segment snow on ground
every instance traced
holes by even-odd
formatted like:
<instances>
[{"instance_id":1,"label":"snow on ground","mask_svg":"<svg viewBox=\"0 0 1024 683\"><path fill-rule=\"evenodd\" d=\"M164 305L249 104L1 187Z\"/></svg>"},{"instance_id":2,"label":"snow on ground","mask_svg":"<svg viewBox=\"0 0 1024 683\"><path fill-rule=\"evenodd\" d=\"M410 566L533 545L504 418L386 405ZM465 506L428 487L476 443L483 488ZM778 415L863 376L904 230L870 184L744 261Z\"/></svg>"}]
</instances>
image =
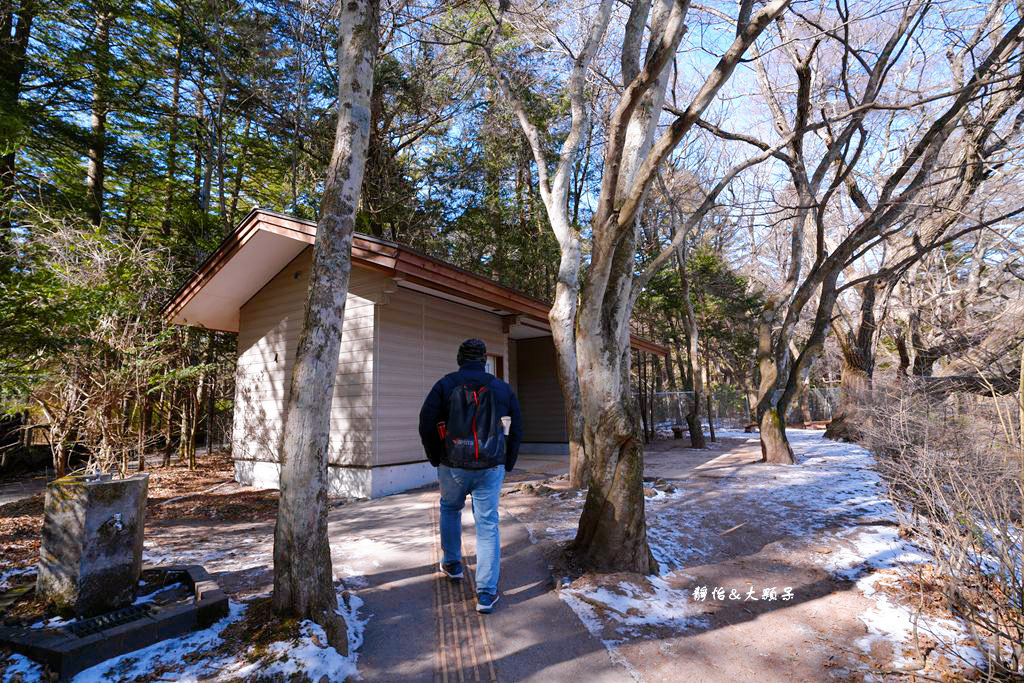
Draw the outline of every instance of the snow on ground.
<instances>
[{"instance_id":1,"label":"snow on ground","mask_svg":"<svg viewBox=\"0 0 1024 683\"><path fill-rule=\"evenodd\" d=\"M904 605L895 603L878 588L896 579L906 567L866 574L856 582L857 588L876 602L874 608L860 616L869 633L853 643L864 652L870 652L874 642L880 640L903 643L902 652L893 662L895 668L907 668L916 663L918 649L915 645L915 629L922 650L934 645L950 663L964 663L973 667L982 667L987 663L983 652L969 643L970 636L965 626L960 621L920 614Z\"/></svg>"},{"instance_id":2,"label":"snow on ground","mask_svg":"<svg viewBox=\"0 0 1024 683\"><path fill-rule=\"evenodd\" d=\"M161 641L150 646L103 662L79 673L72 679L72 683L99 683L131 680L153 672L157 667L186 662L186 655L191 660L180 673L179 681L196 681L205 669L209 660L193 660L194 654L211 650L221 642L221 632L231 623L242 617L245 605L232 601L229 608L229 615L208 628L177 638ZM42 667L19 655L12 655L7 661L2 683L40 683L44 680Z\"/></svg>"},{"instance_id":3,"label":"snow on ground","mask_svg":"<svg viewBox=\"0 0 1024 683\"><path fill-rule=\"evenodd\" d=\"M222 633L229 625L244 617L247 602L230 601L229 615L208 628L177 638L162 641L145 648L107 660L77 674L70 683L124 683L149 675L163 667L171 671L175 681L183 683L248 680L257 681L299 680L320 681L325 677L332 682L358 677L358 650L362 644L368 616L358 613L364 602L356 595L348 593L346 601L342 586L339 590L339 614L345 620L348 634L349 656L343 656L327 644L326 635L321 627L310 621L300 622L300 635L294 640L271 643L262 651L257 653L252 649L227 655L217 649L223 642ZM39 665L21 655L12 655L4 662L0 662L1 683L43 683L43 670Z\"/></svg>"},{"instance_id":4,"label":"snow on ground","mask_svg":"<svg viewBox=\"0 0 1024 683\"><path fill-rule=\"evenodd\" d=\"M927 553L898 536L898 518L870 452L860 446L825 439L822 431L788 430L797 463L791 466L762 464L707 470L705 475L672 481L675 491L657 491L646 500L649 543L661 570L647 588L620 582L617 586L580 580L559 592L591 632L602 638L616 662L625 658L615 653L616 645L638 634L638 625L680 632L704 628L699 607L687 592L668 585L687 568L724 561L735 553L736 536L747 535L753 552L775 541L801 548L833 575L856 582L857 589L875 605L860 617L869 632L855 644L867 653L877 639L894 645L898 666L908 664L918 651L912 642L915 609L894 602L876 587L881 578L905 575L931 559ZM562 541L573 538L584 499L582 493L566 492L550 494L558 503L556 510L529 525L532 539ZM967 632L958 622L919 615L917 622L919 637L954 644L947 649L952 661L980 662L984 657L967 642ZM723 436L746 438L756 444L756 436L726 431Z\"/></svg>"},{"instance_id":5,"label":"snow on ground","mask_svg":"<svg viewBox=\"0 0 1024 683\"><path fill-rule=\"evenodd\" d=\"M770 529L764 529L777 538L818 536L830 529L855 528L874 523L877 529L895 531L897 518L880 476L873 468L874 457L860 446L826 440L820 431L788 430L797 461L795 466L761 464L737 468L727 476L719 479L712 492L714 498L727 498L740 504L736 507L756 510L759 517L770 520ZM696 543L677 543L679 529L717 529L723 512L702 496L692 496L691 487L683 485L674 493L648 501L648 516L652 549L663 571L716 560L730 546L722 534L706 534ZM869 533L860 535L861 550L878 550L881 545L885 552L896 552L889 542ZM735 524L753 524L758 521L743 517L735 517ZM912 550L900 539L898 555Z\"/></svg>"},{"instance_id":6,"label":"snow on ground","mask_svg":"<svg viewBox=\"0 0 1024 683\"><path fill-rule=\"evenodd\" d=\"M33 566L0 570L0 592L8 590L11 586L11 581L17 577L36 573L36 568L33 564Z\"/></svg>"},{"instance_id":7,"label":"snow on ground","mask_svg":"<svg viewBox=\"0 0 1024 683\"><path fill-rule=\"evenodd\" d=\"M7 667L0 671L4 676L0 679L0 683L33 683L42 681L42 668L33 661L21 655L14 654L10 656L6 662L1 662Z\"/></svg>"},{"instance_id":8,"label":"snow on ground","mask_svg":"<svg viewBox=\"0 0 1024 683\"><path fill-rule=\"evenodd\" d=\"M269 645L258 661L249 661L246 654L221 664L221 673L215 680L231 681L235 680L260 681L294 680L292 676L301 676L301 680L318 681L344 681L350 678L359 678L356 664L358 649L362 645L367 619L358 617L358 610L363 604L362 598L350 594L348 605L339 597L339 613L346 621L350 657L345 657L339 654L335 648L326 646L327 638L323 628L313 622L306 620L300 623L300 635L295 641L277 642Z\"/></svg>"},{"instance_id":9,"label":"snow on ground","mask_svg":"<svg viewBox=\"0 0 1024 683\"><path fill-rule=\"evenodd\" d=\"M178 681L196 681L216 673L212 659L200 657L202 653L209 652L222 642L221 634L226 627L242 617L246 608L246 604L231 601L228 615L208 628L179 637L159 642L147 647L103 662L81 672L72 679L73 683L99 683L132 680L151 673L158 668L172 666L184 663L184 667L174 673Z\"/></svg>"},{"instance_id":10,"label":"snow on ground","mask_svg":"<svg viewBox=\"0 0 1024 683\"><path fill-rule=\"evenodd\" d=\"M588 616L593 614L592 605L598 604L607 616L622 626L617 631L624 635L637 635L641 632L636 627L655 625L686 629L700 625L704 620L697 616L687 593L671 587L660 576L645 579L646 586L627 581L620 581L612 587L601 585L589 588L568 587L561 591L563 600L580 607ZM589 605L585 610L583 604Z\"/></svg>"},{"instance_id":11,"label":"snow on ground","mask_svg":"<svg viewBox=\"0 0 1024 683\"><path fill-rule=\"evenodd\" d=\"M625 668L636 681L642 679L628 659L617 652L617 646L629 638L643 636L643 627L667 628L681 631L705 625L706 620L697 616L686 592L673 588L660 576L643 578L647 586L640 586L631 581L620 581L612 585L574 585L560 589L559 595L575 612L589 632L603 642L612 660ZM615 637L607 637L610 631L614 633Z\"/></svg>"}]
</instances>

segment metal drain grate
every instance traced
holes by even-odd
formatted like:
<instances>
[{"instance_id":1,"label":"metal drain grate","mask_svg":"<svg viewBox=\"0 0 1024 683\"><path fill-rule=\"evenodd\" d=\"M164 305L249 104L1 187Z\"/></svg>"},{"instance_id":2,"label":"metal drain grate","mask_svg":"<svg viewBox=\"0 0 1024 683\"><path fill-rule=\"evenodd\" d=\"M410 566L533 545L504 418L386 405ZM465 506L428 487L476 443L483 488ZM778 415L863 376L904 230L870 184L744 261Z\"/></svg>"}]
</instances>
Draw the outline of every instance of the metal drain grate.
<instances>
[{"instance_id":1,"label":"metal drain grate","mask_svg":"<svg viewBox=\"0 0 1024 683\"><path fill-rule=\"evenodd\" d=\"M94 634L133 621L149 614L151 606L145 605L134 605L70 624L66 629L78 637Z\"/></svg>"}]
</instances>

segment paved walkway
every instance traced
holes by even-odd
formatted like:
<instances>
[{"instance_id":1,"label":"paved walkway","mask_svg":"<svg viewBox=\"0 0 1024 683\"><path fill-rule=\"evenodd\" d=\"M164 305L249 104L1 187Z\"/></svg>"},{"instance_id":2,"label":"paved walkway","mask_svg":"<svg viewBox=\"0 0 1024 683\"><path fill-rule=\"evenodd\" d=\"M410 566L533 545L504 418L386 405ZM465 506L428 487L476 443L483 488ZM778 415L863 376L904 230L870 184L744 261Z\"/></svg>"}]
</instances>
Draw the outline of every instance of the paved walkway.
<instances>
[{"instance_id":1,"label":"paved walkway","mask_svg":"<svg viewBox=\"0 0 1024 683\"><path fill-rule=\"evenodd\" d=\"M440 556L436 491L397 495L342 507L331 518L331 534L336 572L364 577L367 585L357 591L370 618L358 667L364 680L457 683L507 681L575 681L616 682L632 680L626 671L611 661L603 644L588 633L573 612L552 590L547 560L530 541L525 527L506 513L502 515L502 574L499 587L502 596L493 614L481 616L475 612L475 537L469 505L464 512L463 553L468 576L460 582L451 582L436 572ZM341 554L345 548L355 549L345 557ZM350 580L356 586L362 579Z\"/></svg>"},{"instance_id":2,"label":"paved walkway","mask_svg":"<svg viewBox=\"0 0 1024 683\"><path fill-rule=\"evenodd\" d=\"M747 434L731 429L716 441L708 443L708 448L701 450L685 448L689 442L687 438L680 440L660 440L644 446L644 473L646 477L658 477L668 479L685 479L692 476L713 477L728 476L736 472L736 468L760 461L761 455L758 434ZM561 475L568 471L568 456L521 454L516 465L515 476L520 479L543 478Z\"/></svg>"},{"instance_id":3,"label":"paved walkway","mask_svg":"<svg viewBox=\"0 0 1024 683\"><path fill-rule=\"evenodd\" d=\"M482 616L475 612L475 532L469 503L464 511L463 554L468 575L462 582L452 582L437 573L440 558L437 489L409 493L343 506L332 512L330 530L335 572L359 587L358 594L365 602L364 611L371 614L358 667L365 680L454 683L506 681L561 681L614 682L634 680L621 665L612 662L604 645L588 631L552 588L548 557L530 541L526 527L503 509L501 525L502 555L501 598L494 613ZM701 452L679 449L679 442L661 442L645 456L647 476L678 478L689 476L728 476L735 468L760 457L755 436L748 445L746 437L733 438ZM511 481L546 478L567 472L567 458L555 455L522 455Z\"/></svg>"},{"instance_id":4,"label":"paved walkway","mask_svg":"<svg viewBox=\"0 0 1024 683\"><path fill-rule=\"evenodd\" d=\"M30 497L44 490L48 479L43 475L24 477L10 480L0 483L0 505L4 505L19 500Z\"/></svg>"},{"instance_id":5,"label":"paved walkway","mask_svg":"<svg viewBox=\"0 0 1024 683\"><path fill-rule=\"evenodd\" d=\"M329 526L334 572L365 602L358 612L369 619L357 667L366 681L449 683L516 681L626 683L634 679L619 662L611 659L603 643L589 633L571 609L552 589L547 544L532 544L526 526L510 514L511 501L502 503L500 600L494 613L480 616L475 611L475 533L470 505L465 508L463 542L467 578L455 584L439 574L438 492L436 487L331 508ZM147 551L154 562L170 558L203 564L226 590L241 599L271 590L273 519L229 524L165 520L147 528ZM649 449L646 473L667 478L699 475L694 469L760 456L754 449L749 454L745 438L702 451L678 450L678 442ZM567 471L565 456L524 456L507 482L546 478Z\"/></svg>"}]
</instances>

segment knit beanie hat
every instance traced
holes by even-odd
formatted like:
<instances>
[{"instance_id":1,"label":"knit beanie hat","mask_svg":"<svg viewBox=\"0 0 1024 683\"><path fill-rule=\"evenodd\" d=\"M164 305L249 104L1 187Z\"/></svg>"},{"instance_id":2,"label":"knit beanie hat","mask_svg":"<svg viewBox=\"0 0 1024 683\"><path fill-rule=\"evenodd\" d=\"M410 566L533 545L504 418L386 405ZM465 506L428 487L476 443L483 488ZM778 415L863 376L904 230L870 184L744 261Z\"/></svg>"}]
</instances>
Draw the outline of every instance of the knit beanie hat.
<instances>
[{"instance_id":1,"label":"knit beanie hat","mask_svg":"<svg viewBox=\"0 0 1024 683\"><path fill-rule=\"evenodd\" d=\"M457 356L457 364L460 366L467 362L486 362L486 347L484 342L478 339L467 339L460 345Z\"/></svg>"}]
</instances>

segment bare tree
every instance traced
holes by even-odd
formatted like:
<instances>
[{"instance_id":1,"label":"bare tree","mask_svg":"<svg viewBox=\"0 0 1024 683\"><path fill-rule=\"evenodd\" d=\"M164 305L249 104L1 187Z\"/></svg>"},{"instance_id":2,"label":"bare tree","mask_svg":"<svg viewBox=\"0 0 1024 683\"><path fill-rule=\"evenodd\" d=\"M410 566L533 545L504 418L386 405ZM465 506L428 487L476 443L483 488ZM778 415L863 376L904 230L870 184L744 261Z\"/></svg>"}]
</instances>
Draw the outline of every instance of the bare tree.
<instances>
[{"instance_id":1,"label":"bare tree","mask_svg":"<svg viewBox=\"0 0 1024 683\"><path fill-rule=\"evenodd\" d=\"M870 281L894 281L922 256L966 231L979 229L1019 212L1017 205L977 220L965 214L982 183L992 182L1010 155L1008 141L1018 138L1020 123L1020 41L1024 20L1007 21L1009 3L994 0L965 41L949 45L949 80L936 88L928 71L917 64L921 81L915 88L897 78L907 78L906 53L919 41L943 41L942 24L930 31L926 20L937 10L930 2L906 2L893 10L885 29L857 31L862 22L841 2L834 15L799 15L797 22L777 21L784 68L791 69L792 79L783 83L774 78L764 60L757 61L762 94L779 136L789 142L773 155L788 169L794 203L788 214L790 244L783 282L773 284L773 295L760 324L758 360L761 380L757 408L763 456L767 462L794 462L784 428L785 411L800 391L802 374L822 350L839 294ZM899 234L909 235L912 248L862 277L849 277L849 269ZM794 355L789 346L805 309L817 301L809 334ZM724 139L747 143L766 151L770 142L705 123L704 127ZM890 125L877 128L867 114L891 111Z\"/></svg>"},{"instance_id":2,"label":"bare tree","mask_svg":"<svg viewBox=\"0 0 1024 683\"><path fill-rule=\"evenodd\" d=\"M583 46L573 60L571 72L566 86L571 115L570 129L563 142L553 172L549 172L550 163L542 143L542 133L530 119L522 100L516 95L509 78L498 63L489 44L480 43L499 88L510 104L527 139L537 167L538 189L552 229L559 244L560 254L554 301L548 315L557 356L557 373L565 402L570 454L570 485L578 488L588 484L586 464L582 400L578 374L574 331L580 288L581 247L579 228L569 219L569 193L575 162L588 122L588 115L585 88L588 68L607 31L614 3L610 0L602 0L589 27L589 32ZM496 33L500 32L503 16L498 16Z\"/></svg>"},{"instance_id":3,"label":"bare tree","mask_svg":"<svg viewBox=\"0 0 1024 683\"><path fill-rule=\"evenodd\" d=\"M677 251L679 236L640 275L634 272L637 220L659 167L713 102L752 43L787 6L789 0L774 0L736 25L736 36L690 101L659 135L659 125L673 59L687 27L689 4L686 0L637 0L630 4L621 47L616 49L621 75L621 89L613 98L606 127L601 180L596 211L589 224L590 261L585 284L580 289L580 236L569 224L562 208L569 174L585 125L584 77L590 60L607 33L613 3L601 2L577 53L566 47L574 63L567 89L573 117L552 177L538 128L530 121L518 93L499 63L490 40L479 41L500 87L512 105L533 152L545 205L562 252L556 303L550 315L568 409L581 427L590 486L572 551L579 561L594 567L649 572L656 567L647 543L642 486L643 462L638 416L630 387L629 323L637 297L649 280ZM688 220L696 220L714 206L721 183ZM504 2L495 16L495 36L504 35ZM578 383L578 399L572 377L575 373ZM739 170L726 174L730 180Z\"/></svg>"},{"instance_id":4,"label":"bare tree","mask_svg":"<svg viewBox=\"0 0 1024 683\"><path fill-rule=\"evenodd\" d=\"M278 614L313 620L323 626L333 646L347 654L344 624L338 615L327 530L327 468L330 416L351 266L351 245L370 132L373 64L377 48L377 4L376 0L356 0L339 4L338 59L338 119L332 159L326 175L304 319L293 369L281 445L280 503L275 531L273 607Z\"/></svg>"}]
</instances>

